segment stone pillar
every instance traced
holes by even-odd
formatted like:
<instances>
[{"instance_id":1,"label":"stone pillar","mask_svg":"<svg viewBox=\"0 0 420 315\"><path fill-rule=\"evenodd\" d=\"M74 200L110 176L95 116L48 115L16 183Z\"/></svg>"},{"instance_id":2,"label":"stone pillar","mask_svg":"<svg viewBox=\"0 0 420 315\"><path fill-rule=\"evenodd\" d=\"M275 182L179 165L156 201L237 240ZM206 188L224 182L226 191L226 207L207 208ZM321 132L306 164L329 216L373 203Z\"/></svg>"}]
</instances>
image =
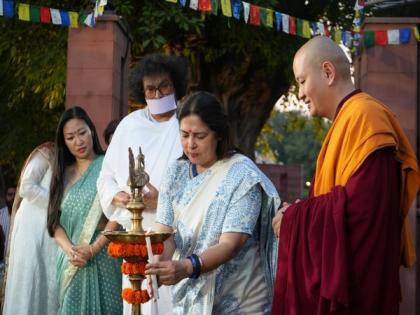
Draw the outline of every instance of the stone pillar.
<instances>
[{"instance_id":1,"label":"stone pillar","mask_svg":"<svg viewBox=\"0 0 420 315\"><path fill-rule=\"evenodd\" d=\"M355 68L355 82L357 87L379 99L392 109L398 118L413 147L418 152L417 145L418 129L417 125L419 100L418 91L419 84L418 45L412 34L409 44L375 46L368 48L364 48L360 57L355 58L354 62ZM403 300L400 309L400 314L409 315L420 314L420 308L416 313L416 295L419 300L418 293L416 294L416 268L409 270L402 268L400 274ZM366 19L363 30L370 31L396 29L411 27L420 23L420 18L378 18L371 17ZM416 234L416 201L415 201L409 215L414 237Z\"/></svg>"},{"instance_id":2,"label":"stone pillar","mask_svg":"<svg viewBox=\"0 0 420 315\"><path fill-rule=\"evenodd\" d=\"M68 36L66 98L66 108L76 105L83 107L87 112L95 124L102 146L106 147L102 134L110 120L122 118L127 114L128 106L128 77L131 39L127 31L117 15L103 15L97 19L94 28L82 27L76 29L70 28Z\"/></svg>"}]
</instances>

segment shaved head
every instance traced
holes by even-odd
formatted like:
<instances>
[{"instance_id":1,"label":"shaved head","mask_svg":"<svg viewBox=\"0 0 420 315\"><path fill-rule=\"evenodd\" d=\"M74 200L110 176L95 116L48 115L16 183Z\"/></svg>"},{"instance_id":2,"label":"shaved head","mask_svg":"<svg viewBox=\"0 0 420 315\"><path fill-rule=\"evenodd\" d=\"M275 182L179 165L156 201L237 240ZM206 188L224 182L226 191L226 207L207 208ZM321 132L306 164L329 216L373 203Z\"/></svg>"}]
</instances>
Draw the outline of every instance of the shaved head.
<instances>
[{"instance_id":1,"label":"shaved head","mask_svg":"<svg viewBox=\"0 0 420 315\"><path fill-rule=\"evenodd\" d=\"M333 41L329 38L324 36L318 36L313 38L303 45L297 52L295 56L295 61L298 60L302 62L307 66L315 67L315 69L321 69L322 64L325 62L330 62L334 67L336 71L337 79L345 81L351 80L350 67L350 62L342 49Z\"/></svg>"}]
</instances>

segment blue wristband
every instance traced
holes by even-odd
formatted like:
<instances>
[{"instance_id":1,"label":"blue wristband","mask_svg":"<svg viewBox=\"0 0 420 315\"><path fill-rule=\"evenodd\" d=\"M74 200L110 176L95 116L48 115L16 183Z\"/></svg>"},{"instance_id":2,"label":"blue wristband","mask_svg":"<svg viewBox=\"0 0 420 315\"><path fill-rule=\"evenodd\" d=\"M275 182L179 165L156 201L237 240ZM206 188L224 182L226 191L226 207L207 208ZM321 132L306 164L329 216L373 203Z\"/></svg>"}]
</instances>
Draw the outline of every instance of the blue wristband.
<instances>
[{"instance_id":1,"label":"blue wristband","mask_svg":"<svg viewBox=\"0 0 420 315\"><path fill-rule=\"evenodd\" d=\"M187 257L191 262L192 264L193 272L189 277L193 279L197 279L200 276L201 272L201 265L200 260L198 256L194 254L191 254L193 255Z\"/></svg>"}]
</instances>

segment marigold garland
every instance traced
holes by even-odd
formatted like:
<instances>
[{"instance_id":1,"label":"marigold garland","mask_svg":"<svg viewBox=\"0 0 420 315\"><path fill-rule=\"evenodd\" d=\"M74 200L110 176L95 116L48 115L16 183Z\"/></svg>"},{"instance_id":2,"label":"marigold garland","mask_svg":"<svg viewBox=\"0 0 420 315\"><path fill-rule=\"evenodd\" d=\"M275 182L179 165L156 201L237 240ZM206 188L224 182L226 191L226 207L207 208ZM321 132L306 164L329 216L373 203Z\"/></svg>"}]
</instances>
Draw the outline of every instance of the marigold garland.
<instances>
[{"instance_id":1,"label":"marigold garland","mask_svg":"<svg viewBox=\"0 0 420 315\"><path fill-rule=\"evenodd\" d=\"M140 257L146 257L148 256L147 252L147 248L145 244L131 244L111 242L108 247L108 255L112 257L131 257L135 256ZM159 255L163 253L164 246L163 243L156 243L152 245L152 251L154 255Z\"/></svg>"},{"instance_id":2,"label":"marigold garland","mask_svg":"<svg viewBox=\"0 0 420 315\"><path fill-rule=\"evenodd\" d=\"M123 262L123 263L121 266L121 272L124 274L133 275L144 275L145 271L146 262L139 262L133 263L127 262Z\"/></svg>"},{"instance_id":3,"label":"marigold garland","mask_svg":"<svg viewBox=\"0 0 420 315\"><path fill-rule=\"evenodd\" d=\"M150 297L147 291L148 290L134 290L130 288L124 288L122 292L122 297L127 303L132 304L142 304L148 302L150 299Z\"/></svg>"}]
</instances>

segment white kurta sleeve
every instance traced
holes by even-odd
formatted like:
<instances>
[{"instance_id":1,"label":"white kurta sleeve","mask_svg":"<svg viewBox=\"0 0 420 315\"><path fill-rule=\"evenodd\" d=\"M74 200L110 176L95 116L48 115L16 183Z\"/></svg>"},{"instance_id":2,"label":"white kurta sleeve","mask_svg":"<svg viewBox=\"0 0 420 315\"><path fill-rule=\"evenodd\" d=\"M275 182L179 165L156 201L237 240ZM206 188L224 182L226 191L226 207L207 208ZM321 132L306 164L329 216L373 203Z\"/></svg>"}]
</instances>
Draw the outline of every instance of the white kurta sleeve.
<instances>
[{"instance_id":1,"label":"white kurta sleeve","mask_svg":"<svg viewBox=\"0 0 420 315\"><path fill-rule=\"evenodd\" d=\"M97 183L98 194L103 211L105 215L109 220L116 221L112 219L115 213L116 207L112 205L112 201L114 196L121 190L115 178L115 173L112 166L113 166L110 149L110 146L107 151L103 162L101 171L98 178Z\"/></svg>"},{"instance_id":2,"label":"white kurta sleeve","mask_svg":"<svg viewBox=\"0 0 420 315\"><path fill-rule=\"evenodd\" d=\"M97 181L97 186L99 198L105 216L111 221L116 221L124 227L129 229L130 223L130 213L128 210L115 207L112 203L113 198L119 191L125 191L125 188L121 186L117 179L120 174L123 167L128 167L128 165L122 165L121 160L121 154L125 154L126 149L122 148L124 143L122 137L124 136L122 128L119 126L115 132L112 140L106 152L102 166L102 168Z\"/></svg>"},{"instance_id":3,"label":"white kurta sleeve","mask_svg":"<svg viewBox=\"0 0 420 315\"><path fill-rule=\"evenodd\" d=\"M22 175L20 182L20 186L19 193L20 197L27 199L31 203L43 208L48 205L49 197L49 190L41 186L41 182L47 171L49 167L49 163L43 155L37 152L33 156L26 166Z\"/></svg>"}]
</instances>

